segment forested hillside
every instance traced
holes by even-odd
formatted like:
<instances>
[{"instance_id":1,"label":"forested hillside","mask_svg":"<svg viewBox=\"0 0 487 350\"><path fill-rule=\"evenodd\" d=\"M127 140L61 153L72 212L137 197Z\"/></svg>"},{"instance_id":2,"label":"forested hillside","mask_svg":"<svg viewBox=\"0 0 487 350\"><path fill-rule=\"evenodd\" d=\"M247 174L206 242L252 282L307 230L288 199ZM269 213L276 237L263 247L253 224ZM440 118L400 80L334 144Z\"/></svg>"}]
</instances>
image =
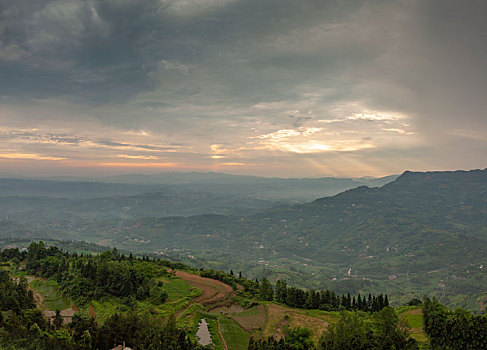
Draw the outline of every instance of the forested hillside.
<instances>
[{"instance_id":1,"label":"forested hillside","mask_svg":"<svg viewBox=\"0 0 487 350\"><path fill-rule=\"evenodd\" d=\"M399 350L428 349L481 349L485 347L487 336L487 322L485 317L475 316L464 310L450 311L433 299L425 298L424 308L420 300L411 300L408 306L390 308L387 294L362 296L346 294L340 295L331 290L306 290L287 285L286 281L280 280L274 285L264 278L260 281L246 278L240 273L195 269L172 261L122 254L116 248L96 254L82 254L65 252L56 247L34 242L24 251L12 247L0 251L0 345L3 349L109 349L124 343L134 349L176 349L323 350L356 349ZM84 243L71 242L70 246L88 248Z\"/></svg>"}]
</instances>

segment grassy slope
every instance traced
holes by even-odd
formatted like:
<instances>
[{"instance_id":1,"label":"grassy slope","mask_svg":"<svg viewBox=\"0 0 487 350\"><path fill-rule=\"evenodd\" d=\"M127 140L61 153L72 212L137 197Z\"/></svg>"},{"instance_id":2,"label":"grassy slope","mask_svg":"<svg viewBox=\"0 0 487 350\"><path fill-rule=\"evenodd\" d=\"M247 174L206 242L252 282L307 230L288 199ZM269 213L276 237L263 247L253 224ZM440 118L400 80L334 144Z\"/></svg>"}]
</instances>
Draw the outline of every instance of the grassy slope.
<instances>
[{"instance_id":1,"label":"grassy slope","mask_svg":"<svg viewBox=\"0 0 487 350\"><path fill-rule=\"evenodd\" d=\"M232 319L226 318L224 317L219 320L220 326L220 330L222 334L229 349L236 350L246 350L248 347L250 337L249 333L244 330L237 322Z\"/></svg>"}]
</instances>

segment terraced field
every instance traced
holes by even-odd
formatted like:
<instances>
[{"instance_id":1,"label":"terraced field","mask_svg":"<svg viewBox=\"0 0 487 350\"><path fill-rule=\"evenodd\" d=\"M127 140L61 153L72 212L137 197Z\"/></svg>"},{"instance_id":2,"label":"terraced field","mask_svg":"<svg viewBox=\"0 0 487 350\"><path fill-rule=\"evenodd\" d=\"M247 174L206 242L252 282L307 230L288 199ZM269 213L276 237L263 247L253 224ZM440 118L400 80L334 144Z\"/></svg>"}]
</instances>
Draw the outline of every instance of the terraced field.
<instances>
[{"instance_id":1,"label":"terraced field","mask_svg":"<svg viewBox=\"0 0 487 350\"><path fill-rule=\"evenodd\" d=\"M232 287L219 281L212 279L193 274L183 271L177 271L176 276L187 282L191 285L201 290L203 294L193 300L194 303L198 303L204 306L212 305L223 302L231 300L234 294Z\"/></svg>"}]
</instances>

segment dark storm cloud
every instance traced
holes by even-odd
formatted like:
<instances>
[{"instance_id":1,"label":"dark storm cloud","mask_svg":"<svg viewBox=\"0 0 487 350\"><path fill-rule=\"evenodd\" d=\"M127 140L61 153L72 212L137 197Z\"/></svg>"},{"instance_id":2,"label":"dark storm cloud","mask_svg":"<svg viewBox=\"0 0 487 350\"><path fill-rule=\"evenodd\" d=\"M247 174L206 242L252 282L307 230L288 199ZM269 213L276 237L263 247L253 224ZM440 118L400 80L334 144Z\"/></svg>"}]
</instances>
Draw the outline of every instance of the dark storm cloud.
<instances>
[{"instance_id":1,"label":"dark storm cloud","mask_svg":"<svg viewBox=\"0 0 487 350\"><path fill-rule=\"evenodd\" d=\"M136 3L102 1L98 2L82 1L5 1L2 6L1 30L2 48L15 48L20 52L17 56L5 57L0 73L5 77L0 93L8 95L33 97L38 98L60 96L84 100L121 99L153 86L146 76L149 67L145 67L138 51L141 41L150 34L149 28L145 27L145 22L149 26L155 22L153 8L155 1L140 1Z\"/></svg>"},{"instance_id":2,"label":"dark storm cloud","mask_svg":"<svg viewBox=\"0 0 487 350\"><path fill-rule=\"evenodd\" d=\"M99 0L87 1L77 1L5 0L1 6L1 38L2 61L0 68L2 79L0 95L37 98L60 96L86 102L118 101L143 91L154 89L160 81L154 79L153 73L164 61L161 80L174 80L174 71L183 64L196 64L206 66L220 65L220 71L212 69L212 75L221 80L237 94L250 87L258 76L251 73L250 80L244 79L237 84L228 73L242 65L238 60L248 60L254 54L257 47L252 44L260 37L275 34L309 20L317 19L316 9L322 15L327 15L321 2L271 1L204 1L199 4L189 1L132 0L114 1ZM259 57L252 58L252 64L257 71L268 68L268 59L274 59L277 66L295 65L292 57L268 57L263 60ZM343 15L334 9L331 14ZM201 85L196 82L195 94Z\"/></svg>"}]
</instances>

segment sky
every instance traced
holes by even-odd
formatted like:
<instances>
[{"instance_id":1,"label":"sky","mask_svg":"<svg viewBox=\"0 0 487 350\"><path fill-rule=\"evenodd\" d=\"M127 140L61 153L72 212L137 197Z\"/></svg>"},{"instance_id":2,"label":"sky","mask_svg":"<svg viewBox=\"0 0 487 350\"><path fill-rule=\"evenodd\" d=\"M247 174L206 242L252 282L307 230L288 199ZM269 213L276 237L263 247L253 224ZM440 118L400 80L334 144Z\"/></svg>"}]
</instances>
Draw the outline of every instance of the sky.
<instances>
[{"instance_id":1,"label":"sky","mask_svg":"<svg viewBox=\"0 0 487 350\"><path fill-rule=\"evenodd\" d=\"M89 175L175 171L212 171L236 174L288 177L346 176L382 176L410 170L446 170L486 168L487 162L487 1L413 0L362 1L348 0L1 0L0 5L0 173L34 176L55 175Z\"/></svg>"}]
</instances>

